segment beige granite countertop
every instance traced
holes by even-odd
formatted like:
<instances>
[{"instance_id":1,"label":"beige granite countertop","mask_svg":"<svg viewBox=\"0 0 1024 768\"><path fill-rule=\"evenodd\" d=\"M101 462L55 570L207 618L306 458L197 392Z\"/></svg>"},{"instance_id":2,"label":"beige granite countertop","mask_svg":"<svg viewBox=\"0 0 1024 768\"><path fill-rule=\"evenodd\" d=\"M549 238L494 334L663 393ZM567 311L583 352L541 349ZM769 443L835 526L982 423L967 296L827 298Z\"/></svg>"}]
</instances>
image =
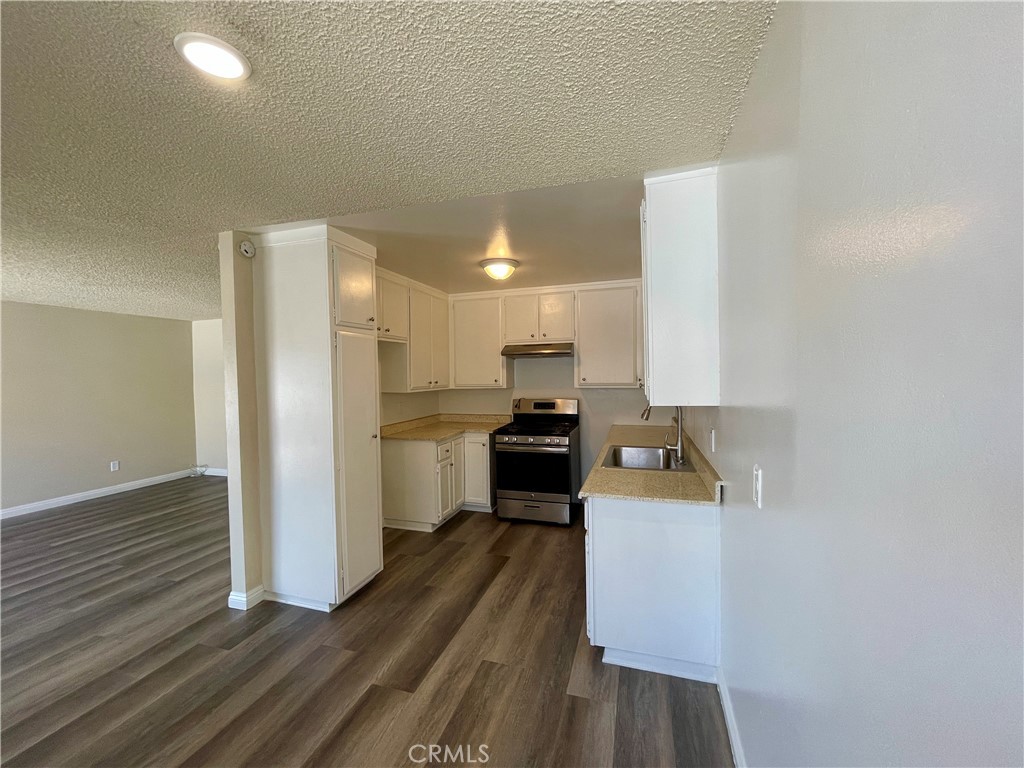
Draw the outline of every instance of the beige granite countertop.
<instances>
[{"instance_id":1,"label":"beige granite countertop","mask_svg":"<svg viewBox=\"0 0 1024 768\"><path fill-rule=\"evenodd\" d=\"M684 430L684 455L698 472L674 472L655 470L611 468L601 467L611 445L627 445L649 447L659 447L664 444L666 433L674 434L676 427L644 425L637 426L613 425L604 445L580 492L580 498L601 498L695 504L716 505L721 503L722 479L696 447Z\"/></svg>"},{"instance_id":2,"label":"beige granite countertop","mask_svg":"<svg viewBox=\"0 0 1024 768\"><path fill-rule=\"evenodd\" d=\"M456 438L468 432L483 432L488 433L512 421L509 416L489 414L439 414L432 416L386 425L381 428L382 438L404 440L443 442Z\"/></svg>"}]
</instances>

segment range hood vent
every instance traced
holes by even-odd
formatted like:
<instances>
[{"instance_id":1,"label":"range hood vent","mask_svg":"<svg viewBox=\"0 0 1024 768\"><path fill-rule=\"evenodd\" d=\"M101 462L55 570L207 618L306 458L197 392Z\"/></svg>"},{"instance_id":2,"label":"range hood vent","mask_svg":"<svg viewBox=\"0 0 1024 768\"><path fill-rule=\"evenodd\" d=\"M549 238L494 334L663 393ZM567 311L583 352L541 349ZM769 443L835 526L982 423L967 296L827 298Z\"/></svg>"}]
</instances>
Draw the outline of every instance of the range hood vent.
<instances>
[{"instance_id":1,"label":"range hood vent","mask_svg":"<svg viewBox=\"0 0 1024 768\"><path fill-rule=\"evenodd\" d=\"M512 344L504 346L501 351L502 357L517 358L522 358L526 357L537 358L573 357L574 352L574 345L570 342L558 343L520 344Z\"/></svg>"}]
</instances>

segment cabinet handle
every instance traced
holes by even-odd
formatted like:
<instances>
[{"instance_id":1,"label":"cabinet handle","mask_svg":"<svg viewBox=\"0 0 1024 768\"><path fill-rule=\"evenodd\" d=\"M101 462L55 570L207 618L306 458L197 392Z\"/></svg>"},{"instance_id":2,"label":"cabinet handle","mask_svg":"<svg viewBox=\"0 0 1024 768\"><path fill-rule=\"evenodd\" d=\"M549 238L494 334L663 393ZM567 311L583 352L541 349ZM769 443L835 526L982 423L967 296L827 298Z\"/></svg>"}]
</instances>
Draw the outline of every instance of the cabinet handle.
<instances>
[{"instance_id":1,"label":"cabinet handle","mask_svg":"<svg viewBox=\"0 0 1024 768\"><path fill-rule=\"evenodd\" d=\"M381 331L381 327L379 326L377 326L377 331L379 332Z\"/></svg>"},{"instance_id":2,"label":"cabinet handle","mask_svg":"<svg viewBox=\"0 0 1024 768\"><path fill-rule=\"evenodd\" d=\"M546 337L546 333L542 333L542 337Z\"/></svg>"},{"instance_id":3,"label":"cabinet handle","mask_svg":"<svg viewBox=\"0 0 1024 768\"><path fill-rule=\"evenodd\" d=\"M496 378L495 380L494 378L494 383L498 383L499 380Z\"/></svg>"},{"instance_id":4,"label":"cabinet handle","mask_svg":"<svg viewBox=\"0 0 1024 768\"><path fill-rule=\"evenodd\" d=\"M375 321L375 317L369 317L367 321L367 322L371 322L371 323Z\"/></svg>"},{"instance_id":5,"label":"cabinet handle","mask_svg":"<svg viewBox=\"0 0 1024 768\"><path fill-rule=\"evenodd\" d=\"M379 436L375 433L371 435L372 440L373 439L377 439L378 437Z\"/></svg>"},{"instance_id":6,"label":"cabinet handle","mask_svg":"<svg viewBox=\"0 0 1024 768\"><path fill-rule=\"evenodd\" d=\"M386 333L390 333L390 328L385 328L384 331Z\"/></svg>"},{"instance_id":7,"label":"cabinet handle","mask_svg":"<svg viewBox=\"0 0 1024 768\"><path fill-rule=\"evenodd\" d=\"M583 377L581 380L584 382L588 381L587 380L586 377Z\"/></svg>"},{"instance_id":8,"label":"cabinet handle","mask_svg":"<svg viewBox=\"0 0 1024 768\"><path fill-rule=\"evenodd\" d=\"M531 334L530 337L533 338L535 337L535 334Z\"/></svg>"}]
</instances>

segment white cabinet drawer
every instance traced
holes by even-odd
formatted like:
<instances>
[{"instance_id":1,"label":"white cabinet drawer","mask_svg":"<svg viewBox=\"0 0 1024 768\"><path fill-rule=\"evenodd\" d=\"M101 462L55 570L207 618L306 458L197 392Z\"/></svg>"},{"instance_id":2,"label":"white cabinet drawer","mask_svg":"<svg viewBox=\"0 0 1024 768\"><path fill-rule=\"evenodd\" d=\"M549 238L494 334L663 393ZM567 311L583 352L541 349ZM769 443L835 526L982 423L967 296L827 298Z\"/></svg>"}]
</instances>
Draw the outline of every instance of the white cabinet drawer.
<instances>
[{"instance_id":1,"label":"white cabinet drawer","mask_svg":"<svg viewBox=\"0 0 1024 768\"><path fill-rule=\"evenodd\" d=\"M452 457L453 446L451 441L437 445L437 458L439 462L450 460Z\"/></svg>"}]
</instances>

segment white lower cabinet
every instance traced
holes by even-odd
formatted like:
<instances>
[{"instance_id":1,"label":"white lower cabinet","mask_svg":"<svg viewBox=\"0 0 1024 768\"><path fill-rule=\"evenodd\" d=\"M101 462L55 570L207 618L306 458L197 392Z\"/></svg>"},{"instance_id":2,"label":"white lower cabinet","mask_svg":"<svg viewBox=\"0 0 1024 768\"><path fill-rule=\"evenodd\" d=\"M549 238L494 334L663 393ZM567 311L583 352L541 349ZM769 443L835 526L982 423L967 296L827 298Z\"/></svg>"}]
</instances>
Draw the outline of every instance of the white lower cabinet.
<instances>
[{"instance_id":1,"label":"white lower cabinet","mask_svg":"<svg viewBox=\"0 0 1024 768\"><path fill-rule=\"evenodd\" d=\"M486 433L467 433L465 437L465 485L465 507L473 510L490 512L492 508L491 477L490 435Z\"/></svg>"},{"instance_id":2,"label":"white lower cabinet","mask_svg":"<svg viewBox=\"0 0 1024 768\"><path fill-rule=\"evenodd\" d=\"M434 522L439 523L446 519L453 513L452 463L449 459L435 466L435 506L434 511L436 518Z\"/></svg>"},{"instance_id":3,"label":"white lower cabinet","mask_svg":"<svg viewBox=\"0 0 1024 768\"><path fill-rule=\"evenodd\" d=\"M605 647L604 662L709 682L716 681L719 658L719 506L695 505L594 498L586 500L585 515L586 534L587 630L592 645Z\"/></svg>"},{"instance_id":4,"label":"white lower cabinet","mask_svg":"<svg viewBox=\"0 0 1024 768\"><path fill-rule=\"evenodd\" d=\"M441 442L386 439L382 441L383 523L387 527L426 531L433 531L467 504L467 488L477 494L470 508L490 510L490 494L489 457L480 458L480 435L474 432L471 436ZM489 435L483 434L483 444L489 448Z\"/></svg>"},{"instance_id":5,"label":"white lower cabinet","mask_svg":"<svg viewBox=\"0 0 1024 768\"><path fill-rule=\"evenodd\" d=\"M466 474L465 457L465 438L458 438L452 442L452 454L451 479L453 503L453 508L457 510L462 509L465 503Z\"/></svg>"}]
</instances>

